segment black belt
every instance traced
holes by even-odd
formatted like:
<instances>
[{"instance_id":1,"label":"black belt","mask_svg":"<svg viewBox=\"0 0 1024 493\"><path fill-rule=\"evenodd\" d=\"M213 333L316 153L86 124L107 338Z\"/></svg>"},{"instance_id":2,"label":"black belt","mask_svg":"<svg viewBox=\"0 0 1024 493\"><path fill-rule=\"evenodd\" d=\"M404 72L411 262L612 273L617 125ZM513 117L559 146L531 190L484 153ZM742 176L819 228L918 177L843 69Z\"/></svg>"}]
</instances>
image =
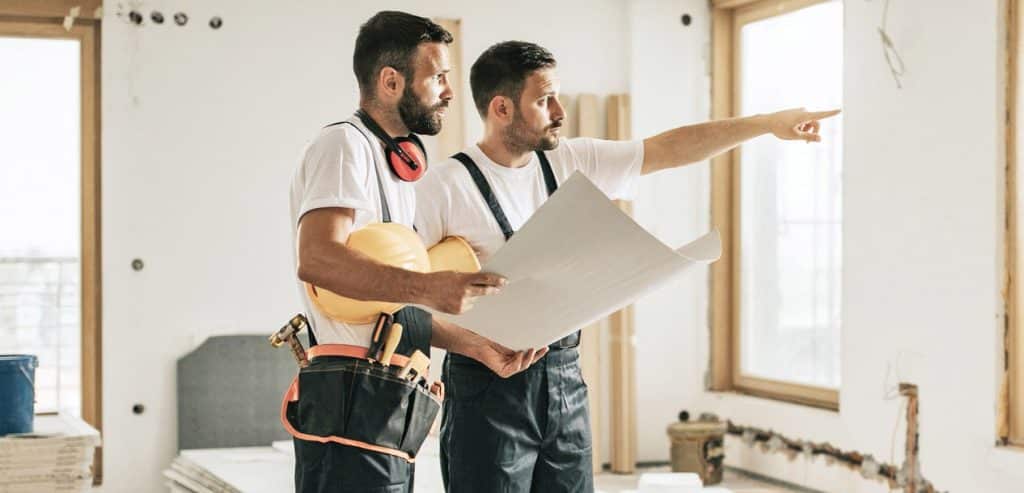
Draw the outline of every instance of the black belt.
<instances>
[{"instance_id":1,"label":"black belt","mask_svg":"<svg viewBox=\"0 0 1024 493\"><path fill-rule=\"evenodd\" d=\"M571 334L562 338L548 346L550 350L559 350L575 348L579 346L581 338L581 332L578 330Z\"/></svg>"}]
</instances>

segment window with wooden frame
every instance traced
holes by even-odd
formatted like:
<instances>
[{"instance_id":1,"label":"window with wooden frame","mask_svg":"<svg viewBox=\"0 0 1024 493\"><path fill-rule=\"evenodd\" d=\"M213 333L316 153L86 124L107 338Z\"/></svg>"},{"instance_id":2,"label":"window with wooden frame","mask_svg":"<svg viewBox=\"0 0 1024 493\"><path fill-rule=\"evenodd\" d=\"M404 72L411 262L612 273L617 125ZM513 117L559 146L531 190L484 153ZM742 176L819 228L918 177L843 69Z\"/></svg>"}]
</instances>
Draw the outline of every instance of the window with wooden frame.
<instances>
[{"instance_id":1,"label":"window with wooden frame","mask_svg":"<svg viewBox=\"0 0 1024 493\"><path fill-rule=\"evenodd\" d=\"M733 391L837 410L840 381L840 309L842 226L842 117L822 125L822 143L814 144L781 141L770 136L759 137L714 160L712 175L712 213L714 225L723 233L725 256L712 267L712 389ZM843 5L839 0L718 0L712 4L713 82L712 106L714 119L760 114L793 107L820 109L842 107Z\"/></svg>"},{"instance_id":2,"label":"window with wooden frame","mask_svg":"<svg viewBox=\"0 0 1024 493\"><path fill-rule=\"evenodd\" d=\"M0 83L0 131L6 138L0 149L0 258L0 354L21 353L38 356L35 384L36 413L71 413L100 430L102 414L101 400L100 177L100 143L99 0L74 1L45 0L0 2L0 73L5 74ZM102 478L101 455L97 450L94 468L95 483ZM74 7L77 17L69 24L65 19Z\"/></svg>"}]
</instances>

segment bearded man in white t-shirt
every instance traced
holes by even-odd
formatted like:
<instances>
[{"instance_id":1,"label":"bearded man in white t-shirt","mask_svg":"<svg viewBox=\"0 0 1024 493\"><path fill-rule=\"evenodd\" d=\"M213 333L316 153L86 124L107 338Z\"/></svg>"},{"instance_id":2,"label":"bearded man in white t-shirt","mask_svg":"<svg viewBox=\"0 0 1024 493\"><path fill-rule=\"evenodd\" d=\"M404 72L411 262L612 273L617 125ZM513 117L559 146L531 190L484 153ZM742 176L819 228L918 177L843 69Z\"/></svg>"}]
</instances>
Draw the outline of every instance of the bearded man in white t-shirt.
<instances>
[{"instance_id":1,"label":"bearded man in white t-shirt","mask_svg":"<svg viewBox=\"0 0 1024 493\"><path fill-rule=\"evenodd\" d=\"M429 354L430 345L460 354L506 377L528 366L547 351L512 351L413 307L403 308L392 317L404 327L393 357L368 349L376 325L334 319L313 300L306 284L354 299L424 305L445 313L461 313L470 307L475 297L497 293L505 280L488 273L462 274L451 272L419 273L383 264L347 246L350 233L375 222L394 223L412 228L415 211L415 181L428 167L416 134L438 134L452 93L448 80L448 44L452 42L451 34L432 20L402 12L384 11L373 16L359 30L352 64L360 88L359 110L349 119L324 127L306 149L292 180L290 195L297 281L310 324L310 362L287 393L281 421L294 437L296 492L412 492L414 456L431 425L430 400L418 382L396 377L402 368L393 366L420 351ZM383 331L393 326L390 312L377 319Z\"/></svg>"},{"instance_id":2,"label":"bearded man in white t-shirt","mask_svg":"<svg viewBox=\"0 0 1024 493\"><path fill-rule=\"evenodd\" d=\"M625 199L637 176L707 160L752 138L769 133L786 140L819 141L819 121L839 112L807 112L801 109L680 127L643 140L612 141L589 138L560 139L559 132L566 114L558 99L560 84L553 55L533 43L510 41L491 46L473 64L470 77L474 101L484 123L484 135L477 143L437 166L417 187L417 230L428 246L450 236L460 236L470 243L483 263L502 246L570 175L579 170L611 198ZM587 392L579 367L578 332L552 344L547 355L527 370L506 378L467 357L451 353L446 359L442 377L447 388L442 425L442 475L448 493L493 491L512 492L585 492L594 490Z\"/></svg>"}]
</instances>

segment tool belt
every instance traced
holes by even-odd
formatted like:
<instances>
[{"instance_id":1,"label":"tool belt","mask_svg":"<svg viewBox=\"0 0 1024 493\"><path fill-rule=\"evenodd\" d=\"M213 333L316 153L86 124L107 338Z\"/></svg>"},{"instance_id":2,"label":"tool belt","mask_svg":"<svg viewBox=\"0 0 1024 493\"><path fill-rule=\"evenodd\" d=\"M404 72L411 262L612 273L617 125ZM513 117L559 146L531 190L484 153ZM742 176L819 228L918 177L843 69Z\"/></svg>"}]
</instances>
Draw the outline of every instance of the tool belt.
<instances>
[{"instance_id":1,"label":"tool belt","mask_svg":"<svg viewBox=\"0 0 1024 493\"><path fill-rule=\"evenodd\" d=\"M324 443L331 442L395 456L412 462L429 432L440 409L444 393L442 384L436 381L429 390L419 374L413 381L398 377L398 369L408 364L408 358L397 354L393 356L387 366L374 363L365 358L368 348L338 344L320 344L309 349L310 365L302 368L285 393L281 408L281 422L288 433L300 440Z\"/></svg>"}]
</instances>

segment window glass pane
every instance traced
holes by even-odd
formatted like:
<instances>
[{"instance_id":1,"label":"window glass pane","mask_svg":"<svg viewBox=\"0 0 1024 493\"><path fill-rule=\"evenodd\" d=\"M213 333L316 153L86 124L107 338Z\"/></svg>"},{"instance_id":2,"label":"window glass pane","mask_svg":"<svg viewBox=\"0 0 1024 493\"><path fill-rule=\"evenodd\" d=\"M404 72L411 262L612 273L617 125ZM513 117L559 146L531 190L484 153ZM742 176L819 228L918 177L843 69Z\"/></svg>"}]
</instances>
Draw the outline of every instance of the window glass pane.
<instances>
[{"instance_id":1,"label":"window glass pane","mask_svg":"<svg viewBox=\"0 0 1024 493\"><path fill-rule=\"evenodd\" d=\"M80 249L81 214L80 179L81 158L80 47L78 40L37 39L13 37L0 38L0 124L0 232L0 328L0 353L26 353L38 355L40 365L36 374L36 411L41 412L60 410L79 415L81 404Z\"/></svg>"},{"instance_id":2,"label":"window glass pane","mask_svg":"<svg viewBox=\"0 0 1024 493\"><path fill-rule=\"evenodd\" d=\"M768 135L751 141L741 148L740 184L741 306L740 313L741 368L744 375L828 387L840 386L839 352L842 222L842 116L822 123L822 143L785 142ZM837 1L815 5L801 10L743 25L740 43L740 114L750 115L788 108L828 109L842 107L842 3Z\"/></svg>"}]
</instances>

